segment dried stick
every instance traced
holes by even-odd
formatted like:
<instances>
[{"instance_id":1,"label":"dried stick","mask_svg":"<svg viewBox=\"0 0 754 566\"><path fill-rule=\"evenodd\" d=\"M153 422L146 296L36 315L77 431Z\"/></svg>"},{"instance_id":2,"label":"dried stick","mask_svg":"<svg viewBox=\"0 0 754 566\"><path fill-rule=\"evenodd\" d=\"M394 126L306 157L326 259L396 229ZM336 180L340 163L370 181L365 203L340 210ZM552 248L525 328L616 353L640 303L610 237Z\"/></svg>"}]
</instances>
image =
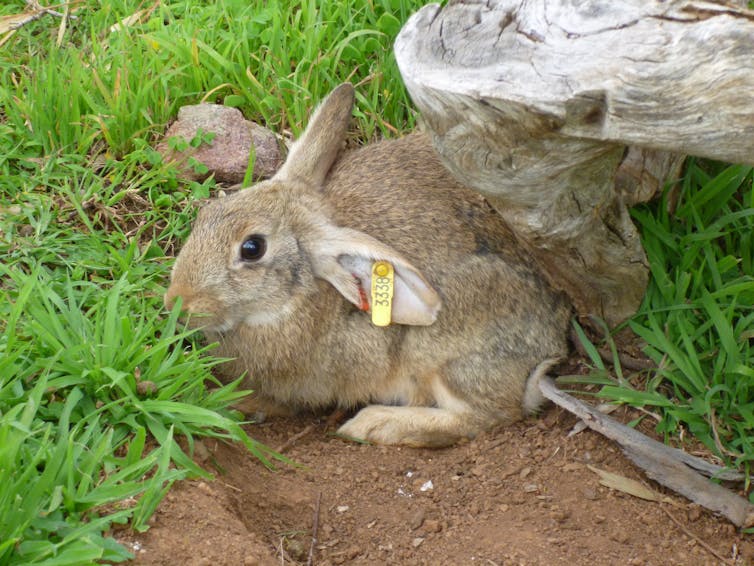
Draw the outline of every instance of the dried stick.
<instances>
[{"instance_id":1,"label":"dried stick","mask_svg":"<svg viewBox=\"0 0 754 566\"><path fill-rule=\"evenodd\" d=\"M307 566L312 566L315 549L318 541L318 532L321 500L322 496L322 492L319 492L314 512L313 524L312 533L312 538L307 562Z\"/></svg>"},{"instance_id":2,"label":"dried stick","mask_svg":"<svg viewBox=\"0 0 754 566\"><path fill-rule=\"evenodd\" d=\"M291 437L289 439L276 449L276 452L282 454L293 446L297 441L311 433L316 427L318 423L312 423L307 426L302 430Z\"/></svg>"},{"instance_id":3,"label":"dried stick","mask_svg":"<svg viewBox=\"0 0 754 566\"><path fill-rule=\"evenodd\" d=\"M741 474L729 471L649 438L638 431L609 418L593 408L558 389L552 380L546 377L539 380L539 387L544 396L582 419L590 428L619 443L625 454L651 478L680 494L708 509L723 515L738 527L745 528L754 525L754 506L743 498L717 484L710 482L698 472L721 479L730 480L741 480Z\"/></svg>"},{"instance_id":4,"label":"dried stick","mask_svg":"<svg viewBox=\"0 0 754 566\"><path fill-rule=\"evenodd\" d=\"M734 566L732 562L726 559L706 543L689 530L673 515L670 512L665 505L660 505L661 508L683 533L689 537L715 557L721 562L727 566Z\"/></svg>"}]
</instances>

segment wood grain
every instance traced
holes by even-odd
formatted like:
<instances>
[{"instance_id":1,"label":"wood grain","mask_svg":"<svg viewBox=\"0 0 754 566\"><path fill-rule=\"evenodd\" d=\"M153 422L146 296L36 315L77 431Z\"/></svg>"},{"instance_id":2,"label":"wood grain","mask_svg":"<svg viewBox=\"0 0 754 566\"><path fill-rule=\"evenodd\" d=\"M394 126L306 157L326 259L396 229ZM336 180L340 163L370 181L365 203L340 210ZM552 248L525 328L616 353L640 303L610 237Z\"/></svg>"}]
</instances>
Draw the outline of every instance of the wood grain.
<instances>
[{"instance_id":1,"label":"wood grain","mask_svg":"<svg viewBox=\"0 0 754 566\"><path fill-rule=\"evenodd\" d=\"M626 207L651 198L667 180L677 178L683 155L690 154L728 161L754 163L754 13L731 5L706 2L645 0L558 2L541 0L462 0L445 6L427 5L408 21L395 42L396 57L408 90L420 111L443 161L460 180L484 194L513 229L554 285L568 293L580 314L596 314L614 325L632 315L641 301L648 278L647 260Z\"/></svg>"}]
</instances>

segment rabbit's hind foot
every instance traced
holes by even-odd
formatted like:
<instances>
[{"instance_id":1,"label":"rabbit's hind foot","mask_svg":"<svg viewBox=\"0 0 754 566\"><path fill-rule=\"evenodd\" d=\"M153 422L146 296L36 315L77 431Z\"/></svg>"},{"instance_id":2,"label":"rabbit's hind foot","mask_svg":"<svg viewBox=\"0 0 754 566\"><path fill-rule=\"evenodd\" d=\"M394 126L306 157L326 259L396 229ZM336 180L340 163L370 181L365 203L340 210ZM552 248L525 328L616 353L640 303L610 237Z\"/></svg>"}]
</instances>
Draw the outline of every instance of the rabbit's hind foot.
<instances>
[{"instance_id":1,"label":"rabbit's hind foot","mask_svg":"<svg viewBox=\"0 0 754 566\"><path fill-rule=\"evenodd\" d=\"M463 438L473 438L480 430L469 413L461 413L441 408L428 407L371 405L364 408L339 428L338 433L343 436L381 444L417 447L440 447L452 445Z\"/></svg>"}]
</instances>

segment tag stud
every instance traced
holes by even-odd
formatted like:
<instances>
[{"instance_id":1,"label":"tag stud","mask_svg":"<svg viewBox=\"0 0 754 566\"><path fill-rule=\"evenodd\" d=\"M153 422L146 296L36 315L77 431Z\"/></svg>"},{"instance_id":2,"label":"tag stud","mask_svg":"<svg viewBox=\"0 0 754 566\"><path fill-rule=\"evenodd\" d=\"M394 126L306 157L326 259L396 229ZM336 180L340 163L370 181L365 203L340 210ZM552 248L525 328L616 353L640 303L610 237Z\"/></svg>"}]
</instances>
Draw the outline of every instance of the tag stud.
<instances>
[{"instance_id":1,"label":"tag stud","mask_svg":"<svg viewBox=\"0 0 754 566\"><path fill-rule=\"evenodd\" d=\"M394 293L394 271L393 267L389 262L383 261L378 261L373 264L371 282L372 323L376 326L386 327L391 323L392 305L392 301Z\"/></svg>"}]
</instances>

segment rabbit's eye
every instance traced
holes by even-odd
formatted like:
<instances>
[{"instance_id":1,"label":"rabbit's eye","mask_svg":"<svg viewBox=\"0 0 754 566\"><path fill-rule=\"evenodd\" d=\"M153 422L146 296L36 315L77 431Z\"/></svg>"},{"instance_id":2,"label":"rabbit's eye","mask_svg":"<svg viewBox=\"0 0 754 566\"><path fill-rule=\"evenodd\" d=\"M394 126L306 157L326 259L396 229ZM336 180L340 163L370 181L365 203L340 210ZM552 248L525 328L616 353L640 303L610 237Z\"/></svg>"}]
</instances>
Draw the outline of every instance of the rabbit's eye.
<instances>
[{"instance_id":1,"label":"rabbit's eye","mask_svg":"<svg viewBox=\"0 0 754 566\"><path fill-rule=\"evenodd\" d=\"M247 237L241 245L240 250L240 256L243 261L255 261L262 258L266 251L266 242L264 237L260 235L254 235Z\"/></svg>"}]
</instances>

